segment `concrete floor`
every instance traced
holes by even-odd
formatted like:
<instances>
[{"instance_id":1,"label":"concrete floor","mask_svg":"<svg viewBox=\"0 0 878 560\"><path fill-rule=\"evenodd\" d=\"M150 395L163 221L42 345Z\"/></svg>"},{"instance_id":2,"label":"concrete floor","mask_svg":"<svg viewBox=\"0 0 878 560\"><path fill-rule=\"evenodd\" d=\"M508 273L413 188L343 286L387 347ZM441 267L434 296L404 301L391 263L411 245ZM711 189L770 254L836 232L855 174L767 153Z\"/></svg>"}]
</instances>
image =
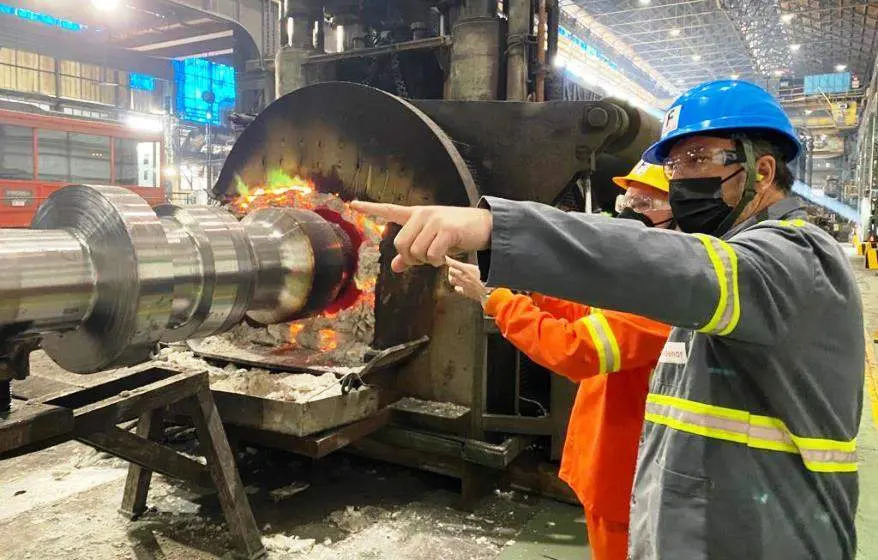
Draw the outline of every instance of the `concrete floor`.
<instances>
[{"instance_id":1,"label":"concrete floor","mask_svg":"<svg viewBox=\"0 0 878 560\"><path fill-rule=\"evenodd\" d=\"M263 530L270 558L435 560L513 560L551 557L560 559L589 557L582 542L584 528L579 509L512 492L489 495L471 513L456 508L457 482L444 477L342 455L329 456L315 468L291 454L248 448L242 452L239 463L258 524ZM140 521L128 522L117 513L127 465L73 442L32 455L0 463L0 560L41 559L185 559L202 560L233 557L216 498L157 475L149 499L150 510ZM859 558L878 560L878 370L868 372L866 401L859 439L861 494L858 516ZM854 258L869 334L878 331L878 272L864 270L861 258ZM177 436L183 449L192 444L184 432ZM557 551L546 557L546 547L558 545Z\"/></svg>"},{"instance_id":2,"label":"concrete floor","mask_svg":"<svg viewBox=\"0 0 878 560\"><path fill-rule=\"evenodd\" d=\"M878 363L874 358L878 353L878 344L872 342L878 335L878 271L865 271L863 257L852 257L864 306L864 317L868 340L871 345L871 363L867 364L866 379L866 395L858 438L860 485L860 500L857 519L858 537L858 557L867 560L878 559Z\"/></svg>"},{"instance_id":3,"label":"concrete floor","mask_svg":"<svg viewBox=\"0 0 878 560\"><path fill-rule=\"evenodd\" d=\"M458 510L456 482L448 478L343 455L333 455L321 462L317 478L303 460L285 453L248 448L240 456L242 476L270 558L348 559L489 560L514 543L517 534L538 513L554 506L544 500L512 492L498 492L486 497L473 511ZM142 519L130 523L117 513L126 474L125 464L73 442L50 450L0 463L0 559L185 559L202 560L233 557L217 499L160 476L155 478L148 502L150 510ZM580 513L578 509L563 505L558 514ZM580 536L584 538L584 525L580 524Z\"/></svg>"}]
</instances>

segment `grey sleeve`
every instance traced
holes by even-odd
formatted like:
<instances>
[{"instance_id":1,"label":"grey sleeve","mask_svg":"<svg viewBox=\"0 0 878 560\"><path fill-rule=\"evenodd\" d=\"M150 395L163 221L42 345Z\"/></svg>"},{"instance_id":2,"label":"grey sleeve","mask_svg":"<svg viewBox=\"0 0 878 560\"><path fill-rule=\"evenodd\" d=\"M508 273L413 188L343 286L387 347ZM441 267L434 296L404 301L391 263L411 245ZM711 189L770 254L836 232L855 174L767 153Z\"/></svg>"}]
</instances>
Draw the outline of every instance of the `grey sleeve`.
<instances>
[{"instance_id":1,"label":"grey sleeve","mask_svg":"<svg viewBox=\"0 0 878 560\"><path fill-rule=\"evenodd\" d=\"M638 314L672 325L751 342L766 343L784 336L789 325L808 300L816 274L815 257L803 234L795 228L757 226L726 242L716 238L645 227L634 220L620 220L594 215L566 213L545 205L486 197L482 203L491 209L493 221L490 255L480 254L480 263L489 258L487 285L535 291L593 306Z\"/></svg>"}]
</instances>

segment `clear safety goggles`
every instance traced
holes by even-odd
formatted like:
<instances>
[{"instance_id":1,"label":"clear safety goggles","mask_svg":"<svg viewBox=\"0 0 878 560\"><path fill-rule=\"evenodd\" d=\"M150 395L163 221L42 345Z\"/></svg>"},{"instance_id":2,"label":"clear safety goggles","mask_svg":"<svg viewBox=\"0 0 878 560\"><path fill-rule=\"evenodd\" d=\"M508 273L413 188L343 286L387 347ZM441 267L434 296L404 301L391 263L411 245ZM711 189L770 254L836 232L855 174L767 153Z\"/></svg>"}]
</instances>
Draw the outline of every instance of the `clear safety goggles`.
<instances>
[{"instance_id":1,"label":"clear safety goggles","mask_svg":"<svg viewBox=\"0 0 878 560\"><path fill-rule=\"evenodd\" d=\"M616 202L615 208L617 213L626 208L630 208L636 212L643 213L649 211L654 211L671 209L668 201L626 191L625 195L619 195Z\"/></svg>"},{"instance_id":2,"label":"clear safety goggles","mask_svg":"<svg viewBox=\"0 0 878 560\"><path fill-rule=\"evenodd\" d=\"M737 151L719 148L709 148L693 147L666 159L663 163L664 173L667 179L686 177L700 177L711 171L712 166L725 166L737 163L745 163L745 157Z\"/></svg>"}]
</instances>

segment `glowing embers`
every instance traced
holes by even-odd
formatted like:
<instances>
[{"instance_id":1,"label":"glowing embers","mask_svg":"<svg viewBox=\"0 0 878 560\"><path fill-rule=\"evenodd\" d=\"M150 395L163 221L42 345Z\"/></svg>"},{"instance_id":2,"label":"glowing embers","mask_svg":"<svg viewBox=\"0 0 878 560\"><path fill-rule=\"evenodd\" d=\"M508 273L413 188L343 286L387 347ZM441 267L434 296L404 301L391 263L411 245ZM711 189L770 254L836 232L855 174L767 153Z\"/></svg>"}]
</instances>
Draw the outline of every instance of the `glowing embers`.
<instances>
[{"instance_id":1,"label":"glowing embers","mask_svg":"<svg viewBox=\"0 0 878 560\"><path fill-rule=\"evenodd\" d=\"M375 294L379 271L379 246L386 226L350 209L349 204L335 194L320 192L313 182L277 170L268 172L265 185L248 187L238 178L238 196L229 203L232 211L240 217L259 208L270 207L293 207L313 211L342 229L351 241L356 260L351 267L355 274L335 301L318 315L283 325L268 327L267 332L275 341L276 347L271 353L300 358L303 363L349 366L360 365L374 337L374 316Z\"/></svg>"},{"instance_id":2,"label":"glowing embers","mask_svg":"<svg viewBox=\"0 0 878 560\"><path fill-rule=\"evenodd\" d=\"M320 350L328 352L337 348L338 346L338 337L336 332L332 329L327 328L318 330L318 345Z\"/></svg>"}]
</instances>

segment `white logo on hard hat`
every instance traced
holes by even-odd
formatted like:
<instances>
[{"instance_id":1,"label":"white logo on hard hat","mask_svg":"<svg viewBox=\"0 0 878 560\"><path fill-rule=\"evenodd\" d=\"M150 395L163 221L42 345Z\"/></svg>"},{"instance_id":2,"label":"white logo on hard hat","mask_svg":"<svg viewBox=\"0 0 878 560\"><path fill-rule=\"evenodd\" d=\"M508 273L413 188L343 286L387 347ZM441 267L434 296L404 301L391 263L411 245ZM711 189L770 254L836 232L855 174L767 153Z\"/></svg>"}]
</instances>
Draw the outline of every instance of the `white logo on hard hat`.
<instances>
[{"instance_id":1,"label":"white logo on hard hat","mask_svg":"<svg viewBox=\"0 0 878 560\"><path fill-rule=\"evenodd\" d=\"M661 134L663 136L670 132L674 131L678 128L680 112L682 107L683 106L679 105L674 107L667 112L664 119Z\"/></svg>"},{"instance_id":2,"label":"white logo on hard hat","mask_svg":"<svg viewBox=\"0 0 878 560\"><path fill-rule=\"evenodd\" d=\"M640 161L634 170L633 174L638 175L645 173L647 170L649 165L648 162L642 161Z\"/></svg>"}]
</instances>

